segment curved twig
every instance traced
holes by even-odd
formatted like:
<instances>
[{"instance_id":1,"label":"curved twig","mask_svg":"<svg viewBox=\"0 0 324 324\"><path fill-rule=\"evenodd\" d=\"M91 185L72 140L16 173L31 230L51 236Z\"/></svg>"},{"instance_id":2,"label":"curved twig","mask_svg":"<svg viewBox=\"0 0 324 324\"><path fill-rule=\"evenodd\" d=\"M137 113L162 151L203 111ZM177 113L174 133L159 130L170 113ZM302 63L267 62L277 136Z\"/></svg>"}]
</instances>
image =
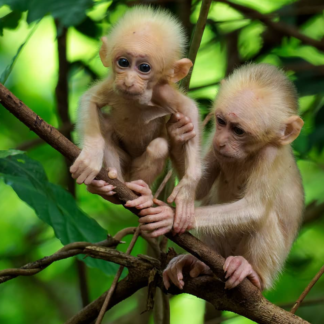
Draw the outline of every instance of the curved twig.
<instances>
[{"instance_id":1,"label":"curved twig","mask_svg":"<svg viewBox=\"0 0 324 324\"><path fill-rule=\"evenodd\" d=\"M316 283L323 274L324 272L324 265L320 270L315 276L303 292L297 300L291 310L291 313L295 314L295 313L304 299Z\"/></svg>"}]
</instances>

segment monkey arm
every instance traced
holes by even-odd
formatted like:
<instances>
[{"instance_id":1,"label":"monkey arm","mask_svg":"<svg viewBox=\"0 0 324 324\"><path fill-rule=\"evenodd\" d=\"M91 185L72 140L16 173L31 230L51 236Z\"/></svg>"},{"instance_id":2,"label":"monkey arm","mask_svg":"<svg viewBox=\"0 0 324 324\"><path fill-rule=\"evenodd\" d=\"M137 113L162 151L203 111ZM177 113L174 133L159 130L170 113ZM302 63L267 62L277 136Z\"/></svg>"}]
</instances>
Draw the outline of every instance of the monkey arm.
<instances>
[{"instance_id":1,"label":"monkey arm","mask_svg":"<svg viewBox=\"0 0 324 324\"><path fill-rule=\"evenodd\" d=\"M184 151L183 149L185 164L183 178L187 179L193 183L196 189L197 184L201 177L201 169L200 146L200 119L198 109L194 101L190 99L179 93L182 99L178 105L177 110L186 116L190 118L195 130L196 136L191 139L186 143L184 145Z\"/></svg>"},{"instance_id":2,"label":"monkey arm","mask_svg":"<svg viewBox=\"0 0 324 324\"><path fill-rule=\"evenodd\" d=\"M199 200L203 199L210 191L210 190L212 186L216 180L220 172L220 169L219 164L215 156L214 150L212 146L208 151L204 159L203 164L203 169L202 176L198 184L196 191L196 199Z\"/></svg>"},{"instance_id":3,"label":"monkey arm","mask_svg":"<svg viewBox=\"0 0 324 324\"><path fill-rule=\"evenodd\" d=\"M263 219L266 214L266 206L260 202L251 200L247 197L231 203L199 207L195 211L195 219L196 223L195 228L199 230L204 230L223 233L228 232L233 232L233 230L249 230L257 227L258 225Z\"/></svg>"},{"instance_id":4,"label":"monkey arm","mask_svg":"<svg viewBox=\"0 0 324 324\"><path fill-rule=\"evenodd\" d=\"M78 114L77 130L79 134L83 149L81 153L73 164L70 169L73 178L77 179L77 183L82 184L80 183L90 184L99 172L102 166L103 160L105 141L101 131L99 111L100 107L98 103L95 99L96 95L95 87L86 93L82 98Z\"/></svg>"}]
</instances>

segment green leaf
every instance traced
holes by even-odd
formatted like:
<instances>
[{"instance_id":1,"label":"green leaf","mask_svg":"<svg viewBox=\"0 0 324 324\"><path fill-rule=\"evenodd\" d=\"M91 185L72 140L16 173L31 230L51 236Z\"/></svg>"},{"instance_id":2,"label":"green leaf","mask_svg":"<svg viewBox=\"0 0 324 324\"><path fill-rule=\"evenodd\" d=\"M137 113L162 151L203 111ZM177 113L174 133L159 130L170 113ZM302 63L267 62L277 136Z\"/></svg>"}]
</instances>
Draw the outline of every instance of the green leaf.
<instances>
[{"instance_id":1,"label":"green leaf","mask_svg":"<svg viewBox=\"0 0 324 324\"><path fill-rule=\"evenodd\" d=\"M88 217L77 205L72 195L61 187L49 182L43 168L40 163L31 159L24 154L16 151L0 151L0 176L4 178L5 183L13 188L19 197L35 210L38 217L49 225L53 227L56 237L65 245L70 243L79 241L96 242L105 240L107 233L95 220ZM90 258L86 258L84 262L90 266L98 268L110 276L116 272L117 265L100 260ZM83 256L78 257L83 260Z\"/></svg>"},{"instance_id":2,"label":"green leaf","mask_svg":"<svg viewBox=\"0 0 324 324\"><path fill-rule=\"evenodd\" d=\"M30 0L0 0L0 6L4 5L8 5L12 10L19 11L23 12L24 11L28 10L29 6L29 4Z\"/></svg>"},{"instance_id":3,"label":"green leaf","mask_svg":"<svg viewBox=\"0 0 324 324\"><path fill-rule=\"evenodd\" d=\"M80 24L86 17L86 10L93 6L93 0L48 0L44 1L36 0L30 0L29 5L29 9L28 13L27 22L30 23L37 20L50 13L53 17L59 20L65 27L74 26Z\"/></svg>"},{"instance_id":4,"label":"green leaf","mask_svg":"<svg viewBox=\"0 0 324 324\"><path fill-rule=\"evenodd\" d=\"M27 37L24 43L20 45L14 57L13 57L11 62L5 69L2 73L0 77L0 83L5 84L13 68L17 58L19 55L24 46L28 41L31 37L36 29L38 25L38 22L30 32Z\"/></svg>"},{"instance_id":5,"label":"green leaf","mask_svg":"<svg viewBox=\"0 0 324 324\"><path fill-rule=\"evenodd\" d=\"M78 30L78 31L91 38L93 38L98 39L101 34L101 30L97 25L91 18L87 17L81 23L74 27Z\"/></svg>"},{"instance_id":6,"label":"green leaf","mask_svg":"<svg viewBox=\"0 0 324 324\"><path fill-rule=\"evenodd\" d=\"M22 14L20 11L12 11L12 12L1 18L0 19L0 36L4 35L3 34L3 29L7 28L8 29L14 29L18 26L20 18L21 18Z\"/></svg>"}]
</instances>

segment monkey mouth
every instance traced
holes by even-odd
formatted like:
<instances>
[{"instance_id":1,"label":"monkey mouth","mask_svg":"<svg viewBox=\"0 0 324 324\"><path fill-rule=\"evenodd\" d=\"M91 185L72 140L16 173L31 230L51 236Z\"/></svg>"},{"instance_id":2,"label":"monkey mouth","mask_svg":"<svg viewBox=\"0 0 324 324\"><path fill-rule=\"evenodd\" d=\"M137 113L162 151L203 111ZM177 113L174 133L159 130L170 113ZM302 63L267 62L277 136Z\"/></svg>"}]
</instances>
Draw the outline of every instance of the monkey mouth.
<instances>
[{"instance_id":1,"label":"monkey mouth","mask_svg":"<svg viewBox=\"0 0 324 324\"><path fill-rule=\"evenodd\" d=\"M219 152L221 151L215 150L217 156L221 158L221 159L228 160L234 160L235 158L235 156L224 153Z\"/></svg>"},{"instance_id":2,"label":"monkey mouth","mask_svg":"<svg viewBox=\"0 0 324 324\"><path fill-rule=\"evenodd\" d=\"M124 96L124 97L131 98L137 97L141 96L141 93L137 92L132 92L122 89L117 90L121 93L120 94Z\"/></svg>"}]
</instances>

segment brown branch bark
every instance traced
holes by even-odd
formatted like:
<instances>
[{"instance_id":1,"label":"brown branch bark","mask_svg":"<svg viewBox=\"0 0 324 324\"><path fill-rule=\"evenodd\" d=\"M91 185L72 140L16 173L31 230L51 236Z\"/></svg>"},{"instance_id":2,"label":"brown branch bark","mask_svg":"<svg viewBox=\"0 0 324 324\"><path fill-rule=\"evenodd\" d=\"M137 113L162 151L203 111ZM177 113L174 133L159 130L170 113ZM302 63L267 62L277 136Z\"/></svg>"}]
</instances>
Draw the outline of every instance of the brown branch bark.
<instances>
[{"instance_id":1,"label":"brown branch bark","mask_svg":"<svg viewBox=\"0 0 324 324\"><path fill-rule=\"evenodd\" d=\"M224 291L224 284L219 282L218 286L210 285L200 292L200 298L204 298L205 293L212 291L213 299L218 294L222 296L221 301L221 309L226 309L236 312L260 323L270 324L301 323L308 323L294 315L283 310L272 304L263 297L261 293L249 280L245 279L238 287L230 291ZM26 125L37 134L70 160L74 160L81 151L77 147L55 129L44 121L21 101L17 98L4 86L0 83L0 103ZM208 265L211 269L220 279L224 281L224 274L223 270L224 258L189 233L175 236L168 234L165 236ZM122 183L116 179L109 179L106 170L102 169L97 178L116 186L115 192L123 205L127 201L138 197ZM132 212L137 215L137 209L131 209ZM223 298L228 295L232 298ZM220 291L213 291L214 288Z\"/></svg>"},{"instance_id":2,"label":"brown branch bark","mask_svg":"<svg viewBox=\"0 0 324 324\"><path fill-rule=\"evenodd\" d=\"M65 246L54 254L50 256L41 259L34 262L29 263L17 269L8 269L0 271L0 284L12 279L16 278L18 276L30 276L38 273L43 270L51 264L56 261L68 258L76 255L81 253L86 247L91 246L95 246L116 247L120 242L111 237L108 237L107 240L102 241L97 243L81 242L76 242L69 244Z\"/></svg>"},{"instance_id":3,"label":"brown branch bark","mask_svg":"<svg viewBox=\"0 0 324 324\"><path fill-rule=\"evenodd\" d=\"M289 37L293 37L301 41L305 45L309 45L314 47L320 50L320 51L324 51L324 42L316 40L305 35L301 33L296 29L292 27L281 22L275 22L271 20L268 16L260 13L256 10L227 0L215 0L213 1L224 3L228 5L234 9L240 12L245 16L252 19L258 19L274 31L278 33Z\"/></svg>"},{"instance_id":4,"label":"brown branch bark","mask_svg":"<svg viewBox=\"0 0 324 324\"><path fill-rule=\"evenodd\" d=\"M99 313L99 315L96 321L96 324L101 324L103 318L106 311L107 307L109 304L116 287L119 279L124 269L124 266L120 266L108 291L107 292L104 302ZM140 233L140 225L138 225L130 243L130 244L127 249L126 254L126 255L130 255L131 252L135 244Z\"/></svg>"}]
</instances>

